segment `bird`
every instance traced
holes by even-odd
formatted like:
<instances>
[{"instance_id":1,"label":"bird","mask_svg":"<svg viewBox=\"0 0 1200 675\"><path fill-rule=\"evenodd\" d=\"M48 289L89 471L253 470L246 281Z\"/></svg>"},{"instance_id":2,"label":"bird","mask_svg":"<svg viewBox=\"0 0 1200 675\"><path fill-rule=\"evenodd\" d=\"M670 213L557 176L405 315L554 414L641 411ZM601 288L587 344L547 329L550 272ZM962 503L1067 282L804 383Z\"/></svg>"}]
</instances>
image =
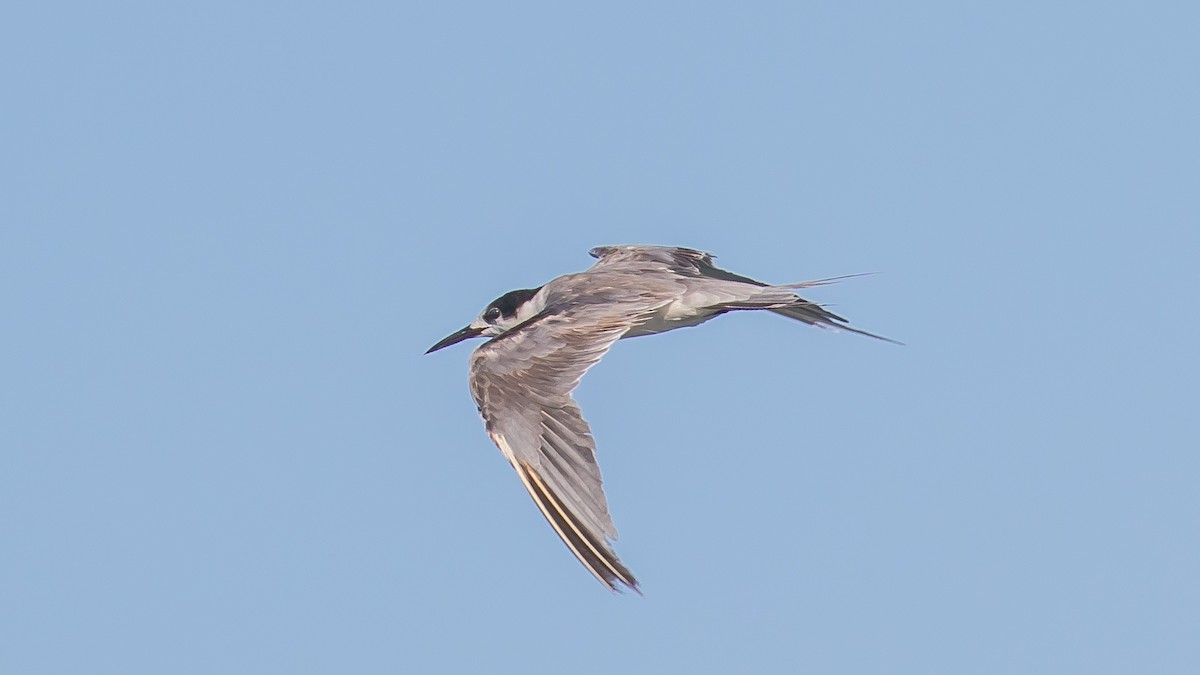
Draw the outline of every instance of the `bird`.
<instances>
[{"instance_id":1,"label":"bird","mask_svg":"<svg viewBox=\"0 0 1200 675\"><path fill-rule=\"evenodd\" d=\"M851 326L846 319L796 294L796 290L827 284L856 275L774 286L715 267L712 254L690 248L647 245L621 245L593 247L588 253L597 260L588 270L558 277L537 288L512 290L491 302L470 324L438 341L425 354L432 353L471 338L490 338L472 352L469 367L469 386L488 435L511 465L543 516L572 553L595 578L612 592L629 589L641 594L638 581L612 548L618 534L609 512L591 431L572 395L584 374L620 339L649 335L700 324L733 311L764 310L817 327L855 333L888 342L898 342Z\"/></svg>"}]
</instances>

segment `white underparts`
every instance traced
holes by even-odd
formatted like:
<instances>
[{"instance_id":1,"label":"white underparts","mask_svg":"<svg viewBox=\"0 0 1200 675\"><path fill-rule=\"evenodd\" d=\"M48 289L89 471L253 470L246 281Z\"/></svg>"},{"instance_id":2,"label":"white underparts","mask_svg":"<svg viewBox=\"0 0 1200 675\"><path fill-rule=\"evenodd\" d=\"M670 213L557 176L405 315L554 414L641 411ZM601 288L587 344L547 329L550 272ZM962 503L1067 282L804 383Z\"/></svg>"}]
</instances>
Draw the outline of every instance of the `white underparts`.
<instances>
[{"instance_id":1,"label":"white underparts","mask_svg":"<svg viewBox=\"0 0 1200 675\"><path fill-rule=\"evenodd\" d=\"M679 328L689 327L698 325L714 317L719 313L707 308L698 308L687 305L679 301L675 301L666 305L655 312L646 320L630 329L623 337L634 337L655 334Z\"/></svg>"}]
</instances>

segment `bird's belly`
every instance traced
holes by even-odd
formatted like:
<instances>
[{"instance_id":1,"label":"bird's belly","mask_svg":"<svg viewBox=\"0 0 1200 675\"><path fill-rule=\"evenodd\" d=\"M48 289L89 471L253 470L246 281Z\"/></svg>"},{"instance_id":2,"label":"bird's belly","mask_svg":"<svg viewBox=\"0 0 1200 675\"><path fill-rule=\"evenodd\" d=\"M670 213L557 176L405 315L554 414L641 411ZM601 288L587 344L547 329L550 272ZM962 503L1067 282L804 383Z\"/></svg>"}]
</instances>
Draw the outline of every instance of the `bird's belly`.
<instances>
[{"instance_id":1,"label":"bird's belly","mask_svg":"<svg viewBox=\"0 0 1200 675\"><path fill-rule=\"evenodd\" d=\"M661 308L640 323L635 325L621 337L624 338L655 334L675 329L698 325L716 316L721 312L687 306L679 302L673 302Z\"/></svg>"}]
</instances>

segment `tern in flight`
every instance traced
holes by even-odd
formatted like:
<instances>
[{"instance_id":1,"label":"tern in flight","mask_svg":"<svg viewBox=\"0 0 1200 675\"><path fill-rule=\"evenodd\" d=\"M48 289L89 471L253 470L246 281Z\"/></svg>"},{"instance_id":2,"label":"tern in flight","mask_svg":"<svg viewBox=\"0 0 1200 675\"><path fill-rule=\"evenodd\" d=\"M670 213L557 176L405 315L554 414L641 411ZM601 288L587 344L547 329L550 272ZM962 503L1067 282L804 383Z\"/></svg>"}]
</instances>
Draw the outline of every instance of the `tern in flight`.
<instances>
[{"instance_id":1,"label":"tern in flight","mask_svg":"<svg viewBox=\"0 0 1200 675\"><path fill-rule=\"evenodd\" d=\"M428 354L473 337L491 338L476 349L470 359L469 385L488 433L513 468L546 519L574 555L603 584L614 592L623 586L638 591L638 582L610 545L618 536L607 507L593 437L571 394L586 371L598 362L617 340L695 326L730 311L765 310L815 326L852 332L891 342L895 341L848 326L846 319L794 293L798 289L825 284L841 278L773 286L716 267L710 254L687 248L639 245L596 247L588 253L599 260L587 271L561 276L537 288L510 291L489 304L473 322L430 347Z\"/></svg>"}]
</instances>

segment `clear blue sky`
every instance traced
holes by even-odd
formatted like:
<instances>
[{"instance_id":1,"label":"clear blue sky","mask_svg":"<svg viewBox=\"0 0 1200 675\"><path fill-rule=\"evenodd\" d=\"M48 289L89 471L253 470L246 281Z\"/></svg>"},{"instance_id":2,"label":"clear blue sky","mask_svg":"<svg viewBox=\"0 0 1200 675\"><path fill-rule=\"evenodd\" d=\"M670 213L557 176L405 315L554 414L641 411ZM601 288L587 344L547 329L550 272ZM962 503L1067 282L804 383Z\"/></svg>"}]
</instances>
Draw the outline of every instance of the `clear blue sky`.
<instances>
[{"instance_id":1,"label":"clear blue sky","mask_svg":"<svg viewBox=\"0 0 1200 675\"><path fill-rule=\"evenodd\" d=\"M1196 291L1200 288L1200 12L1194 3L593 3L107 3L11 3L0 11L0 311L0 672L16 674L599 673L1200 673L1200 453ZM424 357L423 351L502 293L587 267L590 246L619 243L682 244L715 252L729 269L780 283L863 271L880 273L813 292L862 327L907 342L904 348L752 314L617 345L577 394L596 435L623 559L640 577L646 596L608 594L558 542L486 435L466 389L467 345Z\"/></svg>"}]
</instances>

